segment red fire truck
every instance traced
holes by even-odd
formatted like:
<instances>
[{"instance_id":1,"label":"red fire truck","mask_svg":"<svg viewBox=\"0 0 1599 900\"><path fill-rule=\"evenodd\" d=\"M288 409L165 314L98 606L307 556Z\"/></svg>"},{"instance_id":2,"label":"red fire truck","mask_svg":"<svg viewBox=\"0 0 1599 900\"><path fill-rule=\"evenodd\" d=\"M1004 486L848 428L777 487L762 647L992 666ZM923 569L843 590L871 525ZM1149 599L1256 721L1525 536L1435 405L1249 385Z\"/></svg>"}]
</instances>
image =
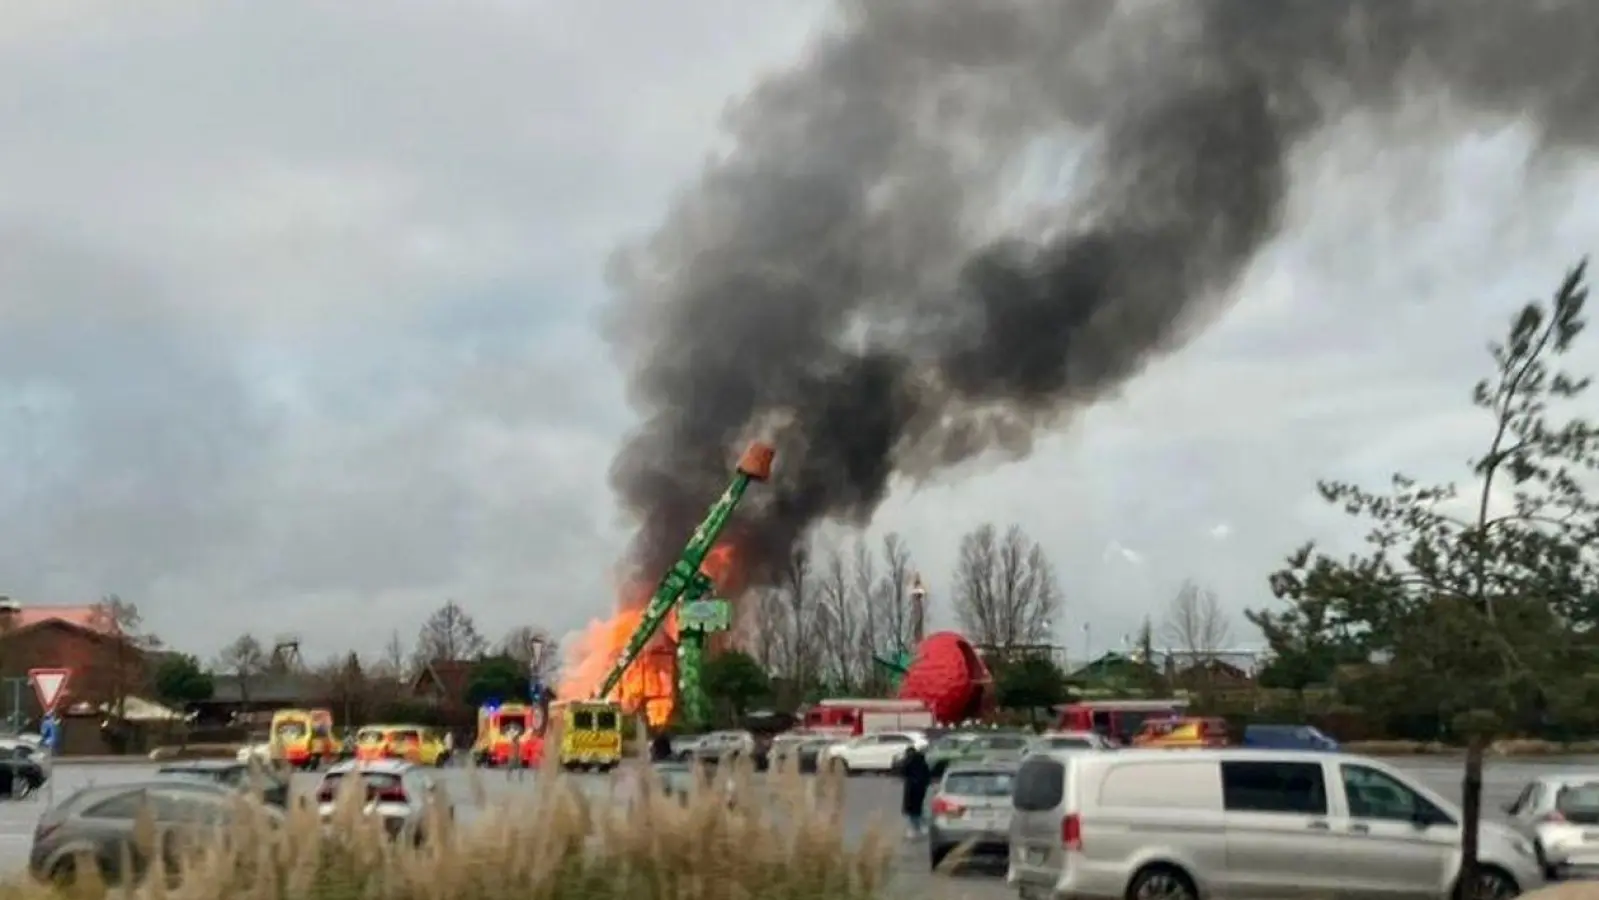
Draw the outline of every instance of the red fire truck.
<instances>
[{"instance_id":1,"label":"red fire truck","mask_svg":"<svg viewBox=\"0 0 1599 900\"><path fill-rule=\"evenodd\" d=\"M805 711L801 727L808 732L826 736L853 737L872 732L927 729L934 726L933 714L925 702L920 700L835 698L822 700Z\"/></svg>"}]
</instances>

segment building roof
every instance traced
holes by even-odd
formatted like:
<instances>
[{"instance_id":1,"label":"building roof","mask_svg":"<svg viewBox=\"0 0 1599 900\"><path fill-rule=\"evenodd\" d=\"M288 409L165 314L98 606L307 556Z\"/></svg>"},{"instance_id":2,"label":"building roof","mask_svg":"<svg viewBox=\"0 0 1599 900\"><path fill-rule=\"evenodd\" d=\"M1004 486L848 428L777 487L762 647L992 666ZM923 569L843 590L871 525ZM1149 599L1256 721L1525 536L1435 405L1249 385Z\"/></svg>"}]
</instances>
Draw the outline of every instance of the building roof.
<instances>
[{"instance_id":1,"label":"building roof","mask_svg":"<svg viewBox=\"0 0 1599 900\"><path fill-rule=\"evenodd\" d=\"M252 703L296 703L321 699L325 692L311 676L296 674L279 674L259 673L242 680L235 674L219 674L213 676L213 693L209 703L241 703L247 700Z\"/></svg>"},{"instance_id":2,"label":"building roof","mask_svg":"<svg viewBox=\"0 0 1599 900\"><path fill-rule=\"evenodd\" d=\"M415 694L425 691L425 682L432 681L447 700L460 701L464 699L469 683L474 662L466 660L445 660L441 659L432 661L424 666L413 680L411 689Z\"/></svg>"},{"instance_id":3,"label":"building roof","mask_svg":"<svg viewBox=\"0 0 1599 900\"><path fill-rule=\"evenodd\" d=\"M7 614L0 612L0 622L9 622L11 628L25 628L51 621L59 621L85 629L103 632L114 631L115 624L99 613L99 606L92 605L24 606Z\"/></svg>"}]
</instances>

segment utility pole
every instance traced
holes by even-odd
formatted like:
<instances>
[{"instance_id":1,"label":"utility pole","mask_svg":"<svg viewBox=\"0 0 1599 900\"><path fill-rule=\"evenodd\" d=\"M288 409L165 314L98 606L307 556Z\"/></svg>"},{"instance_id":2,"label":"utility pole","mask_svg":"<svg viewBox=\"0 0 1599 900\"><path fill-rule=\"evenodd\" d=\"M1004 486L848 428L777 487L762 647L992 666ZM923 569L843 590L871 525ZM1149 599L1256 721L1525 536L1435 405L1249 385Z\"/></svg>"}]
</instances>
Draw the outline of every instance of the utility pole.
<instances>
[{"instance_id":1,"label":"utility pole","mask_svg":"<svg viewBox=\"0 0 1599 900\"><path fill-rule=\"evenodd\" d=\"M15 733L21 733L23 720L22 709L23 688L28 685L29 679L25 677L7 677L2 680L10 686L11 700L10 709L7 716L7 720L10 730Z\"/></svg>"}]
</instances>

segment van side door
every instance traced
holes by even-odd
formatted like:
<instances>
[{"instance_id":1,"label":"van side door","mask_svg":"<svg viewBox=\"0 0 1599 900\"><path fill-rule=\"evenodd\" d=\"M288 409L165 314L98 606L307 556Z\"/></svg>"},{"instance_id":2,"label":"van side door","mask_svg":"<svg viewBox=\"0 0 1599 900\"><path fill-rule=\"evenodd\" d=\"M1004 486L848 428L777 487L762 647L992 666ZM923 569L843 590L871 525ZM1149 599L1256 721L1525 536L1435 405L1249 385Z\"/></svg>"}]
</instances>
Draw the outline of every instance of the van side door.
<instances>
[{"instance_id":1,"label":"van side door","mask_svg":"<svg viewBox=\"0 0 1599 900\"><path fill-rule=\"evenodd\" d=\"M1453 819L1403 781L1382 770L1356 762L1340 762L1334 790L1340 809L1334 825L1343 842L1346 871L1360 882L1356 887L1365 896L1402 898L1447 896L1458 867L1460 831Z\"/></svg>"},{"instance_id":2,"label":"van side door","mask_svg":"<svg viewBox=\"0 0 1599 900\"><path fill-rule=\"evenodd\" d=\"M1221 760L1227 868L1222 896L1282 900L1299 897L1328 898L1343 895L1346 874L1342 843L1332 832L1325 770L1322 762L1274 759L1225 759Z\"/></svg>"}]
</instances>

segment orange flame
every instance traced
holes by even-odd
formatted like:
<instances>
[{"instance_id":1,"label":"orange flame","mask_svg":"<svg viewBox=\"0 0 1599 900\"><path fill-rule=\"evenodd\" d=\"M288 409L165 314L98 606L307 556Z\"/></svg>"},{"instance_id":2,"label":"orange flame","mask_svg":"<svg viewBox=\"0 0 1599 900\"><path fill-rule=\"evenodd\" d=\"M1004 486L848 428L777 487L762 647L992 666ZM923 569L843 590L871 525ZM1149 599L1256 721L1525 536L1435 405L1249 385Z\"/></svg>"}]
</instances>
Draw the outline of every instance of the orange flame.
<instances>
[{"instance_id":1,"label":"orange flame","mask_svg":"<svg viewBox=\"0 0 1599 900\"><path fill-rule=\"evenodd\" d=\"M653 585L639 582L626 587L620 599L621 610L609 619L592 621L578 641L569 648L559 691L560 698L585 698L593 696L640 625ZM669 722L675 705L677 623L674 611L623 676L612 696L629 712L644 711L651 726L660 728ZM700 567L723 594L740 582L733 547L727 543L714 547Z\"/></svg>"}]
</instances>

